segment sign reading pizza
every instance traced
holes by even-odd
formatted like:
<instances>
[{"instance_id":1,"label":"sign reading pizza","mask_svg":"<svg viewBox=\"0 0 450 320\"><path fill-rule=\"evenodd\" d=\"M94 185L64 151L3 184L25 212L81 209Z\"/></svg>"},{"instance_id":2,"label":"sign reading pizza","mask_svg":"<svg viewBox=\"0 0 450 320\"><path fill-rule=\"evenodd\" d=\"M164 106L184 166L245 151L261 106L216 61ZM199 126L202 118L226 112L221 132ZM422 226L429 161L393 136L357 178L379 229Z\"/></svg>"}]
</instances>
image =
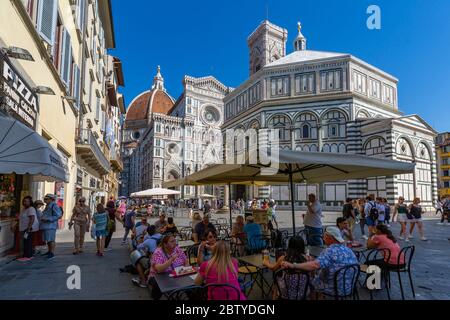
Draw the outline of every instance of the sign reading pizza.
<instances>
[{"instance_id":1,"label":"sign reading pizza","mask_svg":"<svg viewBox=\"0 0 450 320\"><path fill-rule=\"evenodd\" d=\"M36 94L14 67L6 56L0 54L0 107L15 118L21 121L31 128L35 129L36 123L36 118L38 110L38 98Z\"/></svg>"}]
</instances>

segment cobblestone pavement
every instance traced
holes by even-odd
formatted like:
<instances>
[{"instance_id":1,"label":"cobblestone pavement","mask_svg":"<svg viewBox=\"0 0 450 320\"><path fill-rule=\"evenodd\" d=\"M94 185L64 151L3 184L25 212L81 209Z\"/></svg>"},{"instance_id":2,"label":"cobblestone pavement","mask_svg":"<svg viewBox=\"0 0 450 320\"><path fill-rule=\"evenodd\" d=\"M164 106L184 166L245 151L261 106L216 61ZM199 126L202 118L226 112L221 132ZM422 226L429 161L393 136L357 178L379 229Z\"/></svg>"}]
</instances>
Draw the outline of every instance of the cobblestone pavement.
<instances>
[{"instance_id":1,"label":"cobblestone pavement","mask_svg":"<svg viewBox=\"0 0 450 320\"><path fill-rule=\"evenodd\" d=\"M120 245L119 237L123 235L123 230L119 227L111 246L113 250L106 253L104 258L95 257L95 244L87 233L86 253L76 256L72 255L72 232L66 231L58 231L56 257L53 261L46 261L43 257L38 257L29 262L21 262L4 259L0 260L0 299L50 300L61 299L70 300L74 299L91 300L101 299L120 300L134 300L149 299L148 291L131 285L131 275L119 273L119 268L129 263L128 248ZM413 262L412 270L416 292L416 299L426 299L437 300L450 299L450 282L448 274L448 269L450 262L450 242L446 239L450 237L450 226L439 226L431 215L425 221L425 231L429 240L425 242L419 240L417 233L411 243L416 246L416 253ZM70 265L78 265L81 269L81 290L68 290L66 283L69 274L65 272ZM289 227L291 223L291 217L290 212L278 212L278 217L281 228ZM392 275L392 293L393 299L400 299L397 276ZM324 218L325 224L333 224L339 213L327 213ZM180 226L188 225L188 219L178 213L174 221ZM404 277L405 290L407 299L412 299L412 294L405 274ZM386 299L385 291L375 293L375 299ZM398 234L399 226L393 222L392 227L394 234ZM368 293L364 290L359 290L363 299L368 298ZM259 292L255 290L251 298L259 298ZM212 216L227 218L227 214ZM300 213L296 224L301 225ZM355 236L359 237L359 228L357 227Z\"/></svg>"}]
</instances>

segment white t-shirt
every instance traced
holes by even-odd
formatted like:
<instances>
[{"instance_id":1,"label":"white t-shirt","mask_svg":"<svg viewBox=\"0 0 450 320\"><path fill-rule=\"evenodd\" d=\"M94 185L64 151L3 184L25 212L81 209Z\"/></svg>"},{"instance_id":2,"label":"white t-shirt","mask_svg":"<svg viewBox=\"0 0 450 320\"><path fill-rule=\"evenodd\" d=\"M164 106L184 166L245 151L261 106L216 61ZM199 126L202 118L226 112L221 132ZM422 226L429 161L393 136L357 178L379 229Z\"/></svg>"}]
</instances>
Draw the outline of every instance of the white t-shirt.
<instances>
[{"instance_id":1,"label":"white t-shirt","mask_svg":"<svg viewBox=\"0 0 450 320\"><path fill-rule=\"evenodd\" d=\"M22 232L27 230L28 228L29 223L30 219L34 216L34 221L32 227L32 232L35 232L39 230L39 222L37 216L36 211L34 207L30 207L27 209L25 209L21 212L19 220L19 231Z\"/></svg>"},{"instance_id":2,"label":"white t-shirt","mask_svg":"<svg viewBox=\"0 0 450 320\"><path fill-rule=\"evenodd\" d=\"M308 209L304 219L304 225L307 226L315 228L322 228L322 208L320 203L317 199L316 202L311 205L311 209Z\"/></svg>"}]
</instances>

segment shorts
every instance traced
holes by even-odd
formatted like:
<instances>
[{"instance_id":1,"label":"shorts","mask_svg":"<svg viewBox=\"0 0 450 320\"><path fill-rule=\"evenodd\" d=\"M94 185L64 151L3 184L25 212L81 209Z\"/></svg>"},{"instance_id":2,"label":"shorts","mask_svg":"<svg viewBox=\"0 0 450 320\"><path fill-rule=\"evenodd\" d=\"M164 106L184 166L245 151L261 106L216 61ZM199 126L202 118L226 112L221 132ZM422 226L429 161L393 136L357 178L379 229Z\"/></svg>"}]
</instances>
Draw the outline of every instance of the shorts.
<instances>
[{"instance_id":1,"label":"shorts","mask_svg":"<svg viewBox=\"0 0 450 320\"><path fill-rule=\"evenodd\" d=\"M43 240L47 242L55 242L56 234L56 229L49 229L47 230L43 230Z\"/></svg>"},{"instance_id":2,"label":"shorts","mask_svg":"<svg viewBox=\"0 0 450 320\"><path fill-rule=\"evenodd\" d=\"M365 221L367 226L372 227L376 226L376 221L375 221L371 218L370 217L366 217Z\"/></svg>"},{"instance_id":3,"label":"shorts","mask_svg":"<svg viewBox=\"0 0 450 320\"><path fill-rule=\"evenodd\" d=\"M404 214L400 214L399 212L397 219L398 222L407 222L408 220L407 215L403 213Z\"/></svg>"},{"instance_id":4,"label":"shorts","mask_svg":"<svg viewBox=\"0 0 450 320\"><path fill-rule=\"evenodd\" d=\"M96 238L105 238L107 234L107 233L106 229L102 230L96 230Z\"/></svg>"},{"instance_id":5,"label":"shorts","mask_svg":"<svg viewBox=\"0 0 450 320\"><path fill-rule=\"evenodd\" d=\"M150 268L150 259L146 257L144 257L139 260L139 264L143 267L144 270L146 270Z\"/></svg>"}]
</instances>

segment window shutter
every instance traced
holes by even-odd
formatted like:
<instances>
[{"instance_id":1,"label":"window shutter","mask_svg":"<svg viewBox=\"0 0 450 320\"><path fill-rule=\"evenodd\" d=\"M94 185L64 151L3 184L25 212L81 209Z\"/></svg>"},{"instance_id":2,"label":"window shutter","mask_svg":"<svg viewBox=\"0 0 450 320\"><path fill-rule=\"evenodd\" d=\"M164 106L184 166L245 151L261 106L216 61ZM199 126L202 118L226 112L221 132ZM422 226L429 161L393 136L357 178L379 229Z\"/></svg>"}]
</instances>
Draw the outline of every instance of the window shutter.
<instances>
[{"instance_id":1,"label":"window shutter","mask_svg":"<svg viewBox=\"0 0 450 320\"><path fill-rule=\"evenodd\" d=\"M85 16L86 0L79 0L78 9L79 10L78 15L77 24L83 35L84 32Z\"/></svg>"},{"instance_id":2,"label":"window shutter","mask_svg":"<svg viewBox=\"0 0 450 320\"><path fill-rule=\"evenodd\" d=\"M63 38L61 49L62 47L62 55L61 53L62 58L60 70L60 75L62 79L62 81L67 85L65 86L70 87L70 78L71 72L72 63L71 65L72 60L71 43L71 38L69 33L64 27L63 31L63 35L62 40Z\"/></svg>"},{"instance_id":3,"label":"window shutter","mask_svg":"<svg viewBox=\"0 0 450 320\"><path fill-rule=\"evenodd\" d=\"M38 31L45 41L46 41L53 46L55 39L56 26L57 12L57 0L39 0L38 7L38 20L37 18Z\"/></svg>"},{"instance_id":4,"label":"window shutter","mask_svg":"<svg viewBox=\"0 0 450 320\"><path fill-rule=\"evenodd\" d=\"M74 80L73 86L74 90L73 95L76 99L76 106L79 110L80 106L80 98L81 94L80 85L80 69L75 63L74 65L74 73L73 82Z\"/></svg>"}]
</instances>

